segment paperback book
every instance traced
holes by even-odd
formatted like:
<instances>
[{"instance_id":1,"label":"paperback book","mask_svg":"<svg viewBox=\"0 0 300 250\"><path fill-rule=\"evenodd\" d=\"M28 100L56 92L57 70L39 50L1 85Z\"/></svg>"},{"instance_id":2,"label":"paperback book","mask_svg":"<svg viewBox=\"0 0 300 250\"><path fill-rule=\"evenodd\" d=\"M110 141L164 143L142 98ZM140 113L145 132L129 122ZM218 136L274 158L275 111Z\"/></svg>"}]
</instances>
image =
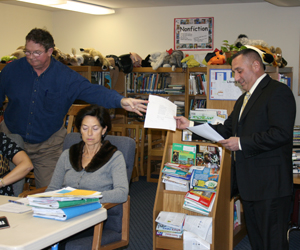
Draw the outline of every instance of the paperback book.
<instances>
[{"instance_id":1,"label":"paperback book","mask_svg":"<svg viewBox=\"0 0 300 250\"><path fill-rule=\"evenodd\" d=\"M196 153L196 146L194 145L189 145L177 143L173 143L172 150L172 163L175 163L185 165L195 165Z\"/></svg>"}]
</instances>

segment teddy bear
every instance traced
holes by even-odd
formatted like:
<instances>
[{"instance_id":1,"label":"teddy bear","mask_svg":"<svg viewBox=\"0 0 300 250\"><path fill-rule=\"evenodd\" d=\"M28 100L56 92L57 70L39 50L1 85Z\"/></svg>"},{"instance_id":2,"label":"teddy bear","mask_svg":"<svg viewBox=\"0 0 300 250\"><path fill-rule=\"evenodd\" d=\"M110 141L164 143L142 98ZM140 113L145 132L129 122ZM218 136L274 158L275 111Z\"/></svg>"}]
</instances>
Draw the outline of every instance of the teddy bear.
<instances>
[{"instance_id":1,"label":"teddy bear","mask_svg":"<svg viewBox=\"0 0 300 250\"><path fill-rule=\"evenodd\" d=\"M247 35L243 34L240 34L234 43L234 45L238 47L239 48L244 45L259 45L265 47L269 47L269 45L263 40L253 40L249 39Z\"/></svg>"},{"instance_id":2,"label":"teddy bear","mask_svg":"<svg viewBox=\"0 0 300 250\"><path fill-rule=\"evenodd\" d=\"M25 46L20 46L15 50L17 51L14 51L11 55L11 56L15 56L18 60L19 59L23 57L25 57L25 52L24 54Z\"/></svg>"},{"instance_id":3,"label":"teddy bear","mask_svg":"<svg viewBox=\"0 0 300 250\"><path fill-rule=\"evenodd\" d=\"M12 61L17 59L17 57L9 55L1 57L0 61L2 62L0 63L10 63Z\"/></svg>"},{"instance_id":4,"label":"teddy bear","mask_svg":"<svg viewBox=\"0 0 300 250\"><path fill-rule=\"evenodd\" d=\"M113 69L108 60L98 51L93 48L80 48L80 51L84 53L82 55L84 58L84 63L85 65L96 66L101 66L103 70L109 69L107 68Z\"/></svg>"},{"instance_id":5,"label":"teddy bear","mask_svg":"<svg viewBox=\"0 0 300 250\"><path fill-rule=\"evenodd\" d=\"M142 63L142 59L138 54L134 52L130 52L130 57L132 61L133 65L133 67L140 67Z\"/></svg>"},{"instance_id":6,"label":"teddy bear","mask_svg":"<svg viewBox=\"0 0 300 250\"><path fill-rule=\"evenodd\" d=\"M183 70L184 69L187 67L190 68L195 67L199 67L200 65L200 63L194 59L194 55L190 55L181 60Z\"/></svg>"},{"instance_id":7,"label":"teddy bear","mask_svg":"<svg viewBox=\"0 0 300 250\"><path fill-rule=\"evenodd\" d=\"M278 67L281 68L285 67L287 64L287 63L283 57L282 56L282 52L281 48L272 46L271 45L270 50L273 54L274 55L274 59L276 62Z\"/></svg>"}]
</instances>

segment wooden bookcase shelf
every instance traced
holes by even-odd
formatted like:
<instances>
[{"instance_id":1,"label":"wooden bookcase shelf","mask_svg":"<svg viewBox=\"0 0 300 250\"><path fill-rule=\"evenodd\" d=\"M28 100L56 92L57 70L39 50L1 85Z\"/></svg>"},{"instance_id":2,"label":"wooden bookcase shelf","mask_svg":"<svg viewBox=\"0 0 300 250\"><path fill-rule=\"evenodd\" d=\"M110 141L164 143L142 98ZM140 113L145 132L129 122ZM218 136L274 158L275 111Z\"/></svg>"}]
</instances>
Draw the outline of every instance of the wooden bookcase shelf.
<instances>
[{"instance_id":1,"label":"wooden bookcase shelf","mask_svg":"<svg viewBox=\"0 0 300 250\"><path fill-rule=\"evenodd\" d=\"M234 200L230 200L230 152L223 148L222 153L222 157L219 176L219 182L216 199L212 210L208 216L212 217L213 222L212 227L212 239L211 250L226 250L233 249L234 245L236 244L246 235L245 224L242 224L233 231L233 218ZM202 216L201 214L189 211L182 208L184 201L185 192L169 191L165 190L165 185L162 181L162 173L160 173L156 195L153 212L153 249L162 249L183 250L183 239L176 239L158 236L156 234L156 224L155 220L160 211L178 212L193 215ZM162 169L163 164L171 160L172 143L179 143L191 145L195 145L199 144L204 145L212 145L211 143L197 142L196 141L190 142L185 142L181 141L182 131L177 130L176 132L168 131L161 168Z\"/></svg>"}]
</instances>

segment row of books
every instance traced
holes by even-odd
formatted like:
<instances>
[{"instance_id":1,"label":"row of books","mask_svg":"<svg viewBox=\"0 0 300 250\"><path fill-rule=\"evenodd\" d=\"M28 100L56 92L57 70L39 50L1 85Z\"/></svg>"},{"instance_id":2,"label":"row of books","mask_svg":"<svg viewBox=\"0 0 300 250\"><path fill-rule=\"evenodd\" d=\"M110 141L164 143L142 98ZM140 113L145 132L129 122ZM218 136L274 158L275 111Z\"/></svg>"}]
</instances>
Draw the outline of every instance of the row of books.
<instances>
[{"instance_id":1,"label":"row of books","mask_svg":"<svg viewBox=\"0 0 300 250\"><path fill-rule=\"evenodd\" d=\"M300 145L300 127L299 125L295 125L294 127L293 134L293 144L296 145Z\"/></svg>"},{"instance_id":2,"label":"row of books","mask_svg":"<svg viewBox=\"0 0 300 250\"><path fill-rule=\"evenodd\" d=\"M195 110L199 108L206 108L206 99L191 99L190 106L190 110Z\"/></svg>"},{"instance_id":3,"label":"row of books","mask_svg":"<svg viewBox=\"0 0 300 250\"><path fill-rule=\"evenodd\" d=\"M279 81L285 84L289 87L291 88L291 77L289 77L283 74L278 74L278 81Z\"/></svg>"},{"instance_id":4,"label":"row of books","mask_svg":"<svg viewBox=\"0 0 300 250\"><path fill-rule=\"evenodd\" d=\"M98 84L106 87L110 89L114 88L113 87L112 84L112 80L109 71L99 71L95 72L91 72L91 83L96 84Z\"/></svg>"},{"instance_id":5,"label":"row of books","mask_svg":"<svg viewBox=\"0 0 300 250\"><path fill-rule=\"evenodd\" d=\"M50 219L64 221L69 219L89 212L98 209L102 207L99 199L102 198L101 192L89 190L84 190L76 189L69 187L67 187L59 190L46 192L37 194L29 195L27 197L29 204L32 208L33 214L34 217Z\"/></svg>"},{"instance_id":6,"label":"row of books","mask_svg":"<svg viewBox=\"0 0 300 250\"><path fill-rule=\"evenodd\" d=\"M156 229L156 234L160 236L176 238L183 238L184 249L210 249L210 244L212 244L212 217L201 216L187 215L185 213L181 213L161 211L158 215L156 219L157 224ZM197 248L194 246L200 246Z\"/></svg>"},{"instance_id":7,"label":"row of books","mask_svg":"<svg viewBox=\"0 0 300 250\"><path fill-rule=\"evenodd\" d=\"M183 94L185 93L184 84L180 85L176 84L172 85L172 79L170 75L170 73L131 73L126 75L125 80L126 87L127 91L127 93L136 93L159 94Z\"/></svg>"},{"instance_id":8,"label":"row of books","mask_svg":"<svg viewBox=\"0 0 300 250\"><path fill-rule=\"evenodd\" d=\"M207 86L206 75L203 73L199 73L201 74L190 74L189 85L189 94L192 95L206 95L207 92L206 87Z\"/></svg>"}]
</instances>

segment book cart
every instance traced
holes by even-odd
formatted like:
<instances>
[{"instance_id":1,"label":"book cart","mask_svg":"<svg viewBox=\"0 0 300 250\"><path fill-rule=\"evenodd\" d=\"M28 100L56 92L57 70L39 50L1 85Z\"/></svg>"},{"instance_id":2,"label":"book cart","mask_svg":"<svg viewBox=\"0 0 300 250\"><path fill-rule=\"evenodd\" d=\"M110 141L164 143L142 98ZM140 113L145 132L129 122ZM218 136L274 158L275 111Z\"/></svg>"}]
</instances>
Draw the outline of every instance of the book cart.
<instances>
[{"instance_id":1,"label":"book cart","mask_svg":"<svg viewBox=\"0 0 300 250\"><path fill-rule=\"evenodd\" d=\"M236 228L234 233L233 226L234 200L230 200L230 174L231 170L230 159L230 152L223 148L220 166L219 183L217 188L216 199L212 210L209 215L212 219L212 239L211 250L226 250L233 249L234 245L242 239L245 235L245 227L244 222ZM191 215L203 216L202 214L193 212L182 208L184 201L185 192L173 191L165 190L165 185L162 181L162 173L160 173L157 189L153 212L153 249L166 249L179 250L183 249L183 239L179 239L159 236L156 235L156 227L157 223L155 221L160 211L164 211L184 213ZM198 141L187 142L181 140L182 136L182 130L177 130L174 132L169 130L167 135L162 165L171 160L172 150L172 143L178 143L190 145L213 145L215 144Z\"/></svg>"}]
</instances>

